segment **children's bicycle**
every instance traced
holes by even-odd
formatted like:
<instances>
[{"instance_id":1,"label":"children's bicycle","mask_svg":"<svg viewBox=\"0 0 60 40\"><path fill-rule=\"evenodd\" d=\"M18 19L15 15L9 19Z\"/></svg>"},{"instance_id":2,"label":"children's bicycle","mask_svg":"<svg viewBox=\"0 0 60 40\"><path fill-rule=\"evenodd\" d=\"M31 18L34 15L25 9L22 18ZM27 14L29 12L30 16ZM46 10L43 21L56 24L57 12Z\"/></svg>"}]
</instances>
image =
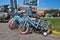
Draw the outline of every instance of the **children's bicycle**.
<instances>
[{"instance_id":1,"label":"children's bicycle","mask_svg":"<svg viewBox=\"0 0 60 40\"><path fill-rule=\"evenodd\" d=\"M37 6L36 2L37 3L37 1L32 1L32 2L31 1L29 5L30 5L30 7L28 7L28 9L26 10L26 13L23 14L23 16L21 16L19 15L17 8L16 8L17 6L16 6L17 4L15 3L15 0L14 3L13 3L14 5L12 6L14 9L13 10L14 11L14 14L11 19L9 20L8 25L10 29L13 29L17 27L18 28L18 32L22 34L27 34L29 31L30 28L33 28L34 31L36 31L38 29L39 32L42 33L44 36L47 36L51 32L51 24L50 21L45 21L40 19L40 17L37 14L34 13L34 15L31 10L32 10L31 5L36 5ZM28 3L27 4L29 3L30 0L28 0ZM33 17L32 19L31 17ZM14 6L15 5L15 7ZM15 3L15 4L14 3Z\"/></svg>"},{"instance_id":2,"label":"children's bicycle","mask_svg":"<svg viewBox=\"0 0 60 40\"><path fill-rule=\"evenodd\" d=\"M18 28L19 33L23 34L27 34L28 33L30 28L36 29L40 30L38 31L44 35L46 35L50 33L51 31L51 25L49 21L45 21L40 19L39 17L39 19L35 18L31 18L29 15L29 12L27 11L21 18L18 14L18 12L15 12L15 14L13 18L7 23L9 23L9 27L12 29L16 28L17 26ZM37 14L36 13L36 15L37 15Z\"/></svg>"}]
</instances>

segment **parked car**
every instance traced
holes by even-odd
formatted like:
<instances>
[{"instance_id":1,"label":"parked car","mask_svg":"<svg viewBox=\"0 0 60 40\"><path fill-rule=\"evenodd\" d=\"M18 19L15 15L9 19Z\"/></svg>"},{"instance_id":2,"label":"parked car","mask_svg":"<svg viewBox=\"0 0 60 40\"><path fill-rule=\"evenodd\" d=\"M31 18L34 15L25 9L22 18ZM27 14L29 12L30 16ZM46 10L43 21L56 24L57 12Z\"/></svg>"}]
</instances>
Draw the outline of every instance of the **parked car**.
<instances>
[{"instance_id":1,"label":"parked car","mask_svg":"<svg viewBox=\"0 0 60 40\"><path fill-rule=\"evenodd\" d=\"M60 15L54 14L46 14L45 17L58 17Z\"/></svg>"},{"instance_id":2,"label":"parked car","mask_svg":"<svg viewBox=\"0 0 60 40\"><path fill-rule=\"evenodd\" d=\"M6 20L8 16L8 13L4 12L0 12L0 21Z\"/></svg>"}]
</instances>

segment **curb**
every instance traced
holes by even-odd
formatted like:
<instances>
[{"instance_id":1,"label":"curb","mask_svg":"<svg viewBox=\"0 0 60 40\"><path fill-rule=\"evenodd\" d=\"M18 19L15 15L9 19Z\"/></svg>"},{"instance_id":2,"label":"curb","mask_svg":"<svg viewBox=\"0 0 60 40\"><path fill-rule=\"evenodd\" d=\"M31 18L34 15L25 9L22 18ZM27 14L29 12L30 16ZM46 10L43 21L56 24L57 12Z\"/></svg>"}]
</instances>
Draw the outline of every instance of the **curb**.
<instances>
[{"instance_id":1,"label":"curb","mask_svg":"<svg viewBox=\"0 0 60 40\"><path fill-rule=\"evenodd\" d=\"M57 35L59 35L60 37L60 32L54 31L53 29L52 34Z\"/></svg>"}]
</instances>

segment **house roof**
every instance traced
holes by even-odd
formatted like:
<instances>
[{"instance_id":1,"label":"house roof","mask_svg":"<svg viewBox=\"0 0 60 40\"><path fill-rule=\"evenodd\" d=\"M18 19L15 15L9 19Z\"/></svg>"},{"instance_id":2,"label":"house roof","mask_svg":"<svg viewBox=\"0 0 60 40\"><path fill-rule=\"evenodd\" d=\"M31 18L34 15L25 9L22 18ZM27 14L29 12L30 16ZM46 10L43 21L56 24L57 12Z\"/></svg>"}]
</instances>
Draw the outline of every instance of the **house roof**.
<instances>
[{"instance_id":1,"label":"house roof","mask_svg":"<svg viewBox=\"0 0 60 40\"><path fill-rule=\"evenodd\" d=\"M27 10L27 7L20 7L17 9L23 10ZM36 7L32 7L32 10L37 10L37 8Z\"/></svg>"}]
</instances>

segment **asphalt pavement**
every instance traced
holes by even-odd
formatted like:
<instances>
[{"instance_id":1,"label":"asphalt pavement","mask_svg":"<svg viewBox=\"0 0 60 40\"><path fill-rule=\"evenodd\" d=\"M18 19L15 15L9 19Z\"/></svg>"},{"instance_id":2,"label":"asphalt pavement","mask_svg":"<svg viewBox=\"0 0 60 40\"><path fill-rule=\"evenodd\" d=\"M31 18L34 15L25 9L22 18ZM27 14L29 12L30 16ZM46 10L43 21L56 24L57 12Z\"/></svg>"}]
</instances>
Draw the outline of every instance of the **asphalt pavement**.
<instances>
[{"instance_id":1,"label":"asphalt pavement","mask_svg":"<svg viewBox=\"0 0 60 40\"><path fill-rule=\"evenodd\" d=\"M60 36L58 36L51 34L46 37L45 37L41 34L36 33L32 32L34 33L24 35L20 34L19 33L17 29L13 30L10 30L7 23L0 23L0 40L60 40Z\"/></svg>"}]
</instances>

